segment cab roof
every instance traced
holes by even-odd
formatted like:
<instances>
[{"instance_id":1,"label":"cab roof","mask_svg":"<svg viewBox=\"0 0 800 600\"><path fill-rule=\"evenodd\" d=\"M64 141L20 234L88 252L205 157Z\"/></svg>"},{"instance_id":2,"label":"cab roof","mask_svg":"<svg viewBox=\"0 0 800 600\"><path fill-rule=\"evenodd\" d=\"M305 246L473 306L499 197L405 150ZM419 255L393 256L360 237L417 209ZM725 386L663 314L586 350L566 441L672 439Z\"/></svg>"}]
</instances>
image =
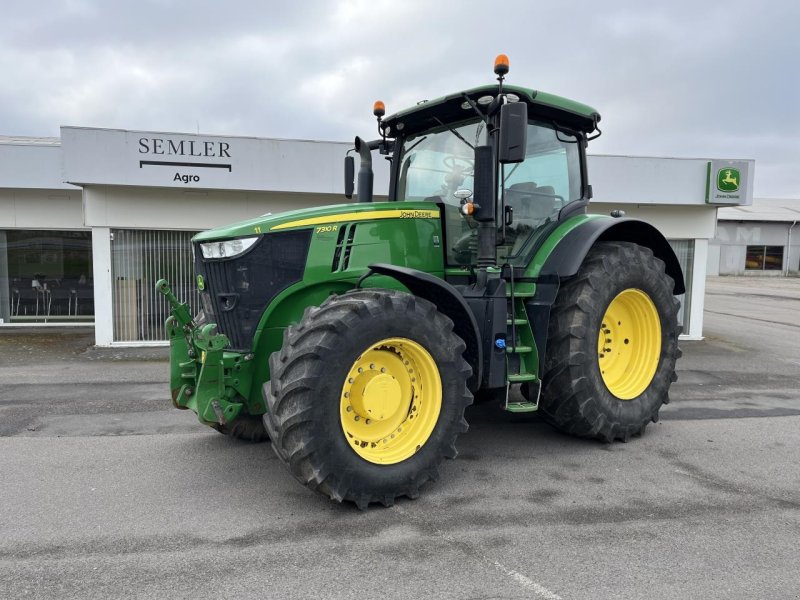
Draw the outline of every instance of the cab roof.
<instances>
[{"instance_id":1,"label":"cab roof","mask_svg":"<svg viewBox=\"0 0 800 600\"><path fill-rule=\"evenodd\" d=\"M400 111L383 119L383 125L391 128L386 133L391 136L411 134L441 125L439 121L446 123L452 123L470 118L475 114L472 108L462 108L466 96L475 101L482 96L488 95L496 96L499 90L498 84L490 84L458 92L429 101L424 101L411 108ZM596 125L600 118L598 111L592 107L562 97L531 89L512 85L503 85L504 93L512 93L528 104L529 117L555 121L560 124L582 132L589 133L596 129Z\"/></svg>"}]
</instances>

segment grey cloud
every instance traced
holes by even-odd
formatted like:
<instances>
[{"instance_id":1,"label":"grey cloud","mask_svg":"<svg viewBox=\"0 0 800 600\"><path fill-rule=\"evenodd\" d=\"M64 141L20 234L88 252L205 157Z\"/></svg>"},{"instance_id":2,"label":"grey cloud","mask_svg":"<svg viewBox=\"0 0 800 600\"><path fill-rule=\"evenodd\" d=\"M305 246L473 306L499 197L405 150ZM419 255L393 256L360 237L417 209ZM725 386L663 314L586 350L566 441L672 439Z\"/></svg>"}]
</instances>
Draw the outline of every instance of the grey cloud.
<instances>
[{"instance_id":1,"label":"grey cloud","mask_svg":"<svg viewBox=\"0 0 800 600\"><path fill-rule=\"evenodd\" d=\"M756 3L737 1L648 3L575 1L564 3L503 2L487 13L486 3L358 0L331 2L112 2L74 0L69 2L13 2L4 8L4 25L0 33L0 65L5 81L0 90L0 133L54 136L61 124L186 131L233 134L344 140L376 131L370 108L374 99L383 98L390 113L422 99L492 81L491 62L499 51L511 56L511 82L568 96L599 108L605 134L591 146L591 151L622 154L756 158L756 195L799 196L800 122L794 104L800 88L796 62L800 49L794 30L800 10L793 0Z\"/></svg>"}]
</instances>

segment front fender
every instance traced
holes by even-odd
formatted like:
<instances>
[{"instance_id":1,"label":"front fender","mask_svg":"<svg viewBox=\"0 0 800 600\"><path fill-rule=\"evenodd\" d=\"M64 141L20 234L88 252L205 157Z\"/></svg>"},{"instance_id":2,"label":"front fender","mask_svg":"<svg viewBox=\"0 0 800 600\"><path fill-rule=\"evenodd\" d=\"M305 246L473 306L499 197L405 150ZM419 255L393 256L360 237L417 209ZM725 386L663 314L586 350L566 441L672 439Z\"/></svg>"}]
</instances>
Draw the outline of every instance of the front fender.
<instances>
[{"instance_id":1,"label":"front fender","mask_svg":"<svg viewBox=\"0 0 800 600\"><path fill-rule=\"evenodd\" d=\"M465 358L474 371L469 380L469 389L474 390L480 386L483 374L483 352L480 333L475 317L461 294L451 285L442 279L428 273L409 268L386 264L369 264L369 272L390 277L396 280L408 289L411 293L435 304L438 310L449 317L453 321L454 331L467 345Z\"/></svg>"}]
</instances>

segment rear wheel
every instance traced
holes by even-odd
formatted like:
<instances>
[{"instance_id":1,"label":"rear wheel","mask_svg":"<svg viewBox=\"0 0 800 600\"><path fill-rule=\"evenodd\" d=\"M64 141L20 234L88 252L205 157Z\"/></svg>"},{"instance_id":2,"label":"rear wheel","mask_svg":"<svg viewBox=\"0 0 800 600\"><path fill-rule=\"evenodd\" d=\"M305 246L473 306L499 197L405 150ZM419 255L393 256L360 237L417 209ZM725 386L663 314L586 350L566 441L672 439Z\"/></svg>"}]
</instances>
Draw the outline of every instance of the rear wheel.
<instances>
[{"instance_id":1,"label":"rear wheel","mask_svg":"<svg viewBox=\"0 0 800 600\"><path fill-rule=\"evenodd\" d=\"M332 296L318 308L308 308L300 324L286 329L282 349L270 357L271 380L263 387L268 410L263 418L277 455L300 482L338 501L350 500L363 509L372 501L390 505L400 496L416 497L423 484L438 477L437 467L443 459L456 457L455 438L467 429L463 409L473 401L466 384L472 371L462 356L466 346L453 332L453 322L426 300L391 290L356 290L340 296Z\"/></svg>"},{"instance_id":2,"label":"rear wheel","mask_svg":"<svg viewBox=\"0 0 800 600\"><path fill-rule=\"evenodd\" d=\"M609 442L616 439L627 441L632 435L641 434L651 421L658 421L660 407L669 401L668 392L671 383L676 380L675 363L680 354L677 344L679 329L677 318L679 303L672 294L674 282L665 272L664 263L655 257L649 249L632 243L605 242L594 245L576 275L563 283L551 312L540 411L547 420L560 429L578 436L597 438Z\"/></svg>"}]
</instances>

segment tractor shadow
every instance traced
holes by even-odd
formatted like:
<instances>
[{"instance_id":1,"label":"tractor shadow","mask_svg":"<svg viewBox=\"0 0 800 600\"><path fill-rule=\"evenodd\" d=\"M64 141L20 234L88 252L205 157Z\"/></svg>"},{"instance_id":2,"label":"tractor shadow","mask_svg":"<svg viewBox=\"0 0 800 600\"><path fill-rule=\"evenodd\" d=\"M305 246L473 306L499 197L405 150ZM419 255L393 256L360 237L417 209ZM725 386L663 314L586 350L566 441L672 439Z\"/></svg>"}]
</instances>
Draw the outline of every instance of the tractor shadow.
<instances>
[{"instance_id":1,"label":"tractor shadow","mask_svg":"<svg viewBox=\"0 0 800 600\"><path fill-rule=\"evenodd\" d=\"M566 479L582 461L582 456L613 447L593 440L577 439L557 431L540 419L536 414L512 414L505 411L499 402L487 401L469 407L465 414L471 428L457 440L458 456L454 461L444 461L439 469L439 480L425 485L417 502L400 497L396 504L401 511L406 506L416 511L419 505L454 505L478 502L506 488L506 496L517 494L512 489L520 477L536 479L526 493L535 495L534 499L549 500L555 493L549 491L548 482L557 483ZM198 468L197 476L206 479L206 493L223 495L235 489L237 500L279 513L290 507L292 516L304 515L316 522L321 513L325 515L327 529L332 515L364 515L354 505L337 503L300 485L274 454L269 443L251 444L210 432L183 437L181 453L186 455L186 468ZM373 505L369 512L383 509L378 505Z\"/></svg>"}]
</instances>

